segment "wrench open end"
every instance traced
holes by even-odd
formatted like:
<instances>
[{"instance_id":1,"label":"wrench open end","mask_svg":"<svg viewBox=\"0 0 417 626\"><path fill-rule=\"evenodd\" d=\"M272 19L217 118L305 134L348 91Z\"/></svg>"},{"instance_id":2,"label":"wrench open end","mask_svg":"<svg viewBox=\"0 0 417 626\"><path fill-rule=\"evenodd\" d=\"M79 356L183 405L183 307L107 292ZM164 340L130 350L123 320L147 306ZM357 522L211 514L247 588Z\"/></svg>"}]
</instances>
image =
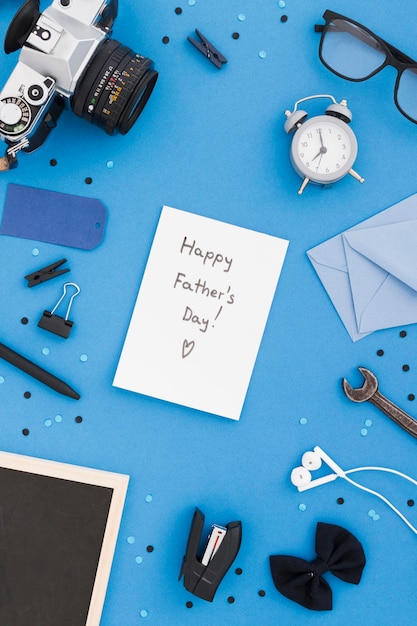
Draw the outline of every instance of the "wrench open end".
<instances>
[{"instance_id":1,"label":"wrench open end","mask_svg":"<svg viewBox=\"0 0 417 626\"><path fill-rule=\"evenodd\" d=\"M378 389L378 381L375 375L369 370L363 367L358 368L365 380L363 386L359 388L354 388L348 383L346 379L342 379L342 385L345 395L352 401L358 403L368 401L375 394Z\"/></svg>"}]
</instances>

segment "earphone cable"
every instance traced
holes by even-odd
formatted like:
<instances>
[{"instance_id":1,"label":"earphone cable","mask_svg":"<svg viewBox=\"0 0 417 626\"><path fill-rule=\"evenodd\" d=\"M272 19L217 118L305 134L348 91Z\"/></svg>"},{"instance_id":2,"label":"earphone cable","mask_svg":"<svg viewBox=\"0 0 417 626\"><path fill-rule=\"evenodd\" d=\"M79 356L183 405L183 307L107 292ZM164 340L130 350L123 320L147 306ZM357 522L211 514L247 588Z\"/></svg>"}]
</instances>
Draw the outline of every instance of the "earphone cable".
<instances>
[{"instance_id":1,"label":"earphone cable","mask_svg":"<svg viewBox=\"0 0 417 626\"><path fill-rule=\"evenodd\" d=\"M375 467L360 467L344 471L344 475L339 477L343 478L348 482L359 489L376 496L389 506L404 522L415 534L417 534L417 530L401 512L384 496L378 492L358 483L346 475L349 474L361 471L378 471L392 473L401 477L417 485L417 481L399 471L387 468Z\"/></svg>"}]
</instances>

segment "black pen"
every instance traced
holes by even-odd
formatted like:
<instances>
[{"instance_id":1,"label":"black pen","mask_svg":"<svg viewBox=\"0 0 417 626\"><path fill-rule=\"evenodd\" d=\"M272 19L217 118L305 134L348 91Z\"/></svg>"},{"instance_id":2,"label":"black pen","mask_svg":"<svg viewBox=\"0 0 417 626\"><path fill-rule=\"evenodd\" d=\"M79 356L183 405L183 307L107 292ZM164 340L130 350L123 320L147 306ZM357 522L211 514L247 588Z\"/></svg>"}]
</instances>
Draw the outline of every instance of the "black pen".
<instances>
[{"instance_id":1,"label":"black pen","mask_svg":"<svg viewBox=\"0 0 417 626\"><path fill-rule=\"evenodd\" d=\"M47 371L1 343L0 344L0 357L29 375L35 378L59 393L74 399L79 399L81 396L66 383Z\"/></svg>"}]
</instances>

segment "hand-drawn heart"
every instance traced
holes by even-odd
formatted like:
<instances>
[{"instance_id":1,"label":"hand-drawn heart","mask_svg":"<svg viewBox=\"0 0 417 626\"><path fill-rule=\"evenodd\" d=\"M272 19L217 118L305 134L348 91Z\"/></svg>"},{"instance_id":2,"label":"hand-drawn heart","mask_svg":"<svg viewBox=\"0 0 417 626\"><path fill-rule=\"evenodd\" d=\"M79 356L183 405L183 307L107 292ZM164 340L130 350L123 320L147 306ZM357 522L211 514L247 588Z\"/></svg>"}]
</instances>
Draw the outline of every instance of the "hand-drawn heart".
<instances>
[{"instance_id":1,"label":"hand-drawn heart","mask_svg":"<svg viewBox=\"0 0 417 626\"><path fill-rule=\"evenodd\" d=\"M192 351L195 346L195 341L187 341L186 338L183 342L182 351L182 358L186 358Z\"/></svg>"}]
</instances>

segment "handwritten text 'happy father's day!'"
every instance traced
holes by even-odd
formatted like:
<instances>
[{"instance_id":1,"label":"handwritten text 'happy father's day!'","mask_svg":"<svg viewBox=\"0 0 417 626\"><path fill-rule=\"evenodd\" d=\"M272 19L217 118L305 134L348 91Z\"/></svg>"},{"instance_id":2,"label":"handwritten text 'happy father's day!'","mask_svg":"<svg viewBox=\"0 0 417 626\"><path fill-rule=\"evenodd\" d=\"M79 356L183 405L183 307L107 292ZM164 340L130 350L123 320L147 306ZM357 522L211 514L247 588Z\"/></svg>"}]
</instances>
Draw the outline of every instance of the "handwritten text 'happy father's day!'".
<instances>
[{"instance_id":1,"label":"handwritten text 'happy father's day!'","mask_svg":"<svg viewBox=\"0 0 417 626\"><path fill-rule=\"evenodd\" d=\"M219 289L217 285L199 277L195 279L182 272L177 272L173 287L178 290L187 292L193 299L188 302L183 313L182 320L195 326L201 332L205 334L210 327L214 327L214 323L219 317L223 309L223 305L233 305L235 298L231 285ZM217 272L228 273L232 267L233 259L221 253L203 249L198 246L195 239L189 239L185 235L180 246L180 253L193 258L196 262ZM211 323L209 317L201 313L204 304L209 301L217 301L220 305ZM182 358L188 357L195 346L195 342L184 339L182 349Z\"/></svg>"}]
</instances>

